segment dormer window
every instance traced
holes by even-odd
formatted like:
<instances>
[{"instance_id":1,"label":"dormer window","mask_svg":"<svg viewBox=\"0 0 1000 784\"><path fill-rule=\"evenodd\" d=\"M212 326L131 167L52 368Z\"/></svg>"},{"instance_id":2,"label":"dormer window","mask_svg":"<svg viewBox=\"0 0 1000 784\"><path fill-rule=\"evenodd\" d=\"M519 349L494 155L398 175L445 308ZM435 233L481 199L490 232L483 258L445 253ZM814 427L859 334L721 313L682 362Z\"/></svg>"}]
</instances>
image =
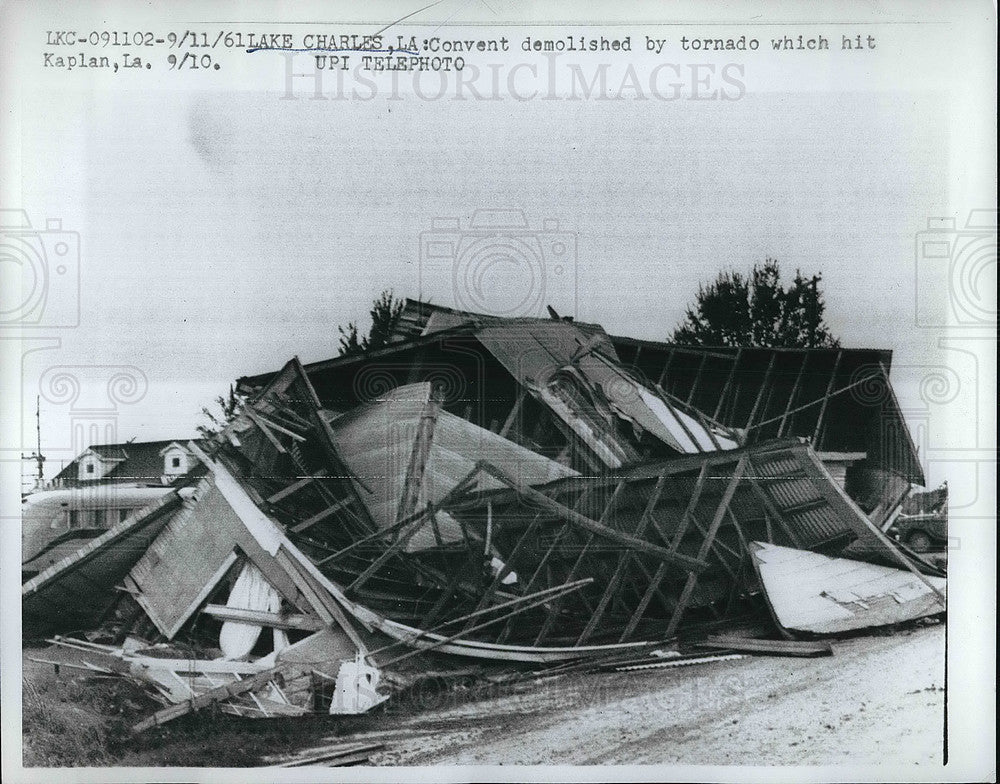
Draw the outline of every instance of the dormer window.
<instances>
[{"instance_id":1,"label":"dormer window","mask_svg":"<svg viewBox=\"0 0 1000 784\"><path fill-rule=\"evenodd\" d=\"M160 453L163 459L163 480L168 481L174 478L185 474L190 470L192 459L187 450L181 445L175 442L164 448Z\"/></svg>"},{"instance_id":2,"label":"dormer window","mask_svg":"<svg viewBox=\"0 0 1000 784\"><path fill-rule=\"evenodd\" d=\"M95 481L103 479L121 461L110 457L105 457L95 452L89 450L79 459L77 469L77 479L80 481Z\"/></svg>"}]
</instances>

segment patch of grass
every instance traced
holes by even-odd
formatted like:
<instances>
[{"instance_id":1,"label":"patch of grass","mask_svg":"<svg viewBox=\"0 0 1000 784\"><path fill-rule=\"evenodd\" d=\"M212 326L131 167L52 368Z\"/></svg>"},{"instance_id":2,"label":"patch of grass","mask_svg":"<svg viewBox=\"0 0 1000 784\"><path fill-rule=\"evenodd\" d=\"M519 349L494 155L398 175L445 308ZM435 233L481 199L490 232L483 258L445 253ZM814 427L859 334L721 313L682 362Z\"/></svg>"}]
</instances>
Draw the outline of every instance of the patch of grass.
<instances>
[{"instance_id":1,"label":"patch of grass","mask_svg":"<svg viewBox=\"0 0 1000 784\"><path fill-rule=\"evenodd\" d=\"M26 767L33 766L63 767L112 765L122 750L122 743L128 734L128 715L147 709L148 699L127 681L112 681L83 678L63 679L25 676L22 681L22 717L23 763Z\"/></svg>"}]
</instances>

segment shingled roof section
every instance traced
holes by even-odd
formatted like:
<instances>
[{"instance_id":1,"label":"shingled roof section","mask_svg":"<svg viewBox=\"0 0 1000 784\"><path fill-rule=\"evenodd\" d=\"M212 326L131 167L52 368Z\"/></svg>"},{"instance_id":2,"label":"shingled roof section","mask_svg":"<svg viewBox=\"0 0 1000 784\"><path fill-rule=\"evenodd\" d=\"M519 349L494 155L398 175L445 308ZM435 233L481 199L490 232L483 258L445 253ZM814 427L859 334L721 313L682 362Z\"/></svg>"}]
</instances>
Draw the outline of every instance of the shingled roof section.
<instances>
[{"instance_id":1,"label":"shingled roof section","mask_svg":"<svg viewBox=\"0 0 1000 784\"><path fill-rule=\"evenodd\" d=\"M80 458L89 451L96 453L106 458L120 461L99 481L121 483L150 483L160 484L164 469L163 457L161 453L169 444L177 443L187 449L186 445L191 439L182 438L144 442L129 442L113 444L98 444L92 445L63 468L53 479L53 484L74 484L78 482L78 466Z\"/></svg>"}]
</instances>

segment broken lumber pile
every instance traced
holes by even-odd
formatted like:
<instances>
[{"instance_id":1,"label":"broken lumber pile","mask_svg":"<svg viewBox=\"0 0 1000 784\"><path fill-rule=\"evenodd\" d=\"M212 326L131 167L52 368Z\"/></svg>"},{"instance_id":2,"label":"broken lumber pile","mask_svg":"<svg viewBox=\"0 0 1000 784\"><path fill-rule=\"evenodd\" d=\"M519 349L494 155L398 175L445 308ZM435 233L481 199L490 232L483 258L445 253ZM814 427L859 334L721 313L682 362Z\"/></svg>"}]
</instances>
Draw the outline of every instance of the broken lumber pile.
<instances>
[{"instance_id":1,"label":"broken lumber pile","mask_svg":"<svg viewBox=\"0 0 1000 784\"><path fill-rule=\"evenodd\" d=\"M889 384L878 362L858 376L862 355L838 349L826 353L685 349L608 337L599 326L563 321L446 314L451 326L440 333L422 310L413 317L429 332L405 336L373 354L304 366L294 357L277 372L241 382L249 400L217 437L184 447L199 463L199 474L22 585L25 624L46 631L72 619L76 629L113 626L117 644L106 650L155 691L166 707L135 726L138 732L212 705L241 717L360 713L372 709L427 672L464 672L472 665L485 681L591 671L650 669L757 654L811 656L833 653L828 641L794 639L797 634L826 635L933 615L946 609L944 573L900 548L879 528L919 471L905 439L893 430L896 464L854 424L897 416L889 394L876 410L847 393L859 383ZM779 639L738 637L733 631L749 615ZM648 652L696 637L702 652L652 656ZM176 652L179 639L193 646L185 656Z\"/></svg>"}]
</instances>

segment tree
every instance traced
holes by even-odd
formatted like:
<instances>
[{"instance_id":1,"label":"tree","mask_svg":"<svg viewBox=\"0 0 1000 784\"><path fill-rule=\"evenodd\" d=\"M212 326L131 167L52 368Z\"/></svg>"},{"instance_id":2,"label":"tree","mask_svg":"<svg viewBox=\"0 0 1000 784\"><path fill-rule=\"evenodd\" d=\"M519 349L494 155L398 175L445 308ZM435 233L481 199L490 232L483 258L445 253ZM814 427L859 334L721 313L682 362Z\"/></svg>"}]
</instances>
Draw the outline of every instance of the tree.
<instances>
[{"instance_id":1,"label":"tree","mask_svg":"<svg viewBox=\"0 0 1000 784\"><path fill-rule=\"evenodd\" d=\"M791 285L786 288L782 285L778 261L768 258L762 265L756 264L748 277L736 271L723 271L713 282L706 285L700 284L695 302L687 307L684 319L673 332L672 342L685 345L788 347L810 348L817 347L836 347L839 343L823 320L825 305L819 286L822 279L821 274L806 278L798 269Z\"/></svg>"},{"instance_id":2,"label":"tree","mask_svg":"<svg viewBox=\"0 0 1000 784\"><path fill-rule=\"evenodd\" d=\"M349 322L346 327L342 326L338 327L340 334L340 356L346 356L365 353L376 350L386 345L399 321L403 307L403 300L395 298L391 290L384 290L373 303L370 314L372 324L367 336L360 336L356 322Z\"/></svg>"},{"instance_id":3,"label":"tree","mask_svg":"<svg viewBox=\"0 0 1000 784\"><path fill-rule=\"evenodd\" d=\"M197 426L197 430L202 438L212 438L217 434L239 415L245 403L245 396L236 392L234 386L230 385L228 395L224 396L217 396L214 402L215 410L202 406L201 415L206 418L209 422Z\"/></svg>"}]
</instances>

